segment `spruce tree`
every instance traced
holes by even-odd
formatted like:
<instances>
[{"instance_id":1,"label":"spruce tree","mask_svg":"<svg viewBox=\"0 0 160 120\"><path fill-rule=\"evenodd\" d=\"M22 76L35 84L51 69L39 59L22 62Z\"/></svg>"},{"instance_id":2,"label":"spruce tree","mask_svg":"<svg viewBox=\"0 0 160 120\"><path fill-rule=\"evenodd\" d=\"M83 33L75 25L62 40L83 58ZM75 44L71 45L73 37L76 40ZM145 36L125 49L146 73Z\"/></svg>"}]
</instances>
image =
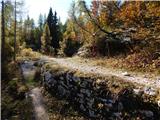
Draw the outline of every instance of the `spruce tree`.
<instances>
[{"instance_id":1,"label":"spruce tree","mask_svg":"<svg viewBox=\"0 0 160 120\"><path fill-rule=\"evenodd\" d=\"M56 56L58 51L57 49L58 49L60 45L59 44L59 37L60 39L59 35L61 35L59 33L60 31L58 23L57 15L56 10L53 16L52 8L50 8L49 13L47 19L47 23L49 27L50 31L51 34L50 34L52 38L51 41L51 45L53 49L54 47L54 52Z\"/></svg>"},{"instance_id":2,"label":"spruce tree","mask_svg":"<svg viewBox=\"0 0 160 120\"><path fill-rule=\"evenodd\" d=\"M53 31L54 29L53 34L53 40L52 38L53 42L52 40L52 45L55 51L54 50L56 56L58 51L57 49L58 49L60 45L59 44L59 37L60 39L59 35L60 31L58 23L57 15L56 10L53 17L54 17L53 20L54 20L53 24L54 22L53 27L54 28Z\"/></svg>"}]
</instances>

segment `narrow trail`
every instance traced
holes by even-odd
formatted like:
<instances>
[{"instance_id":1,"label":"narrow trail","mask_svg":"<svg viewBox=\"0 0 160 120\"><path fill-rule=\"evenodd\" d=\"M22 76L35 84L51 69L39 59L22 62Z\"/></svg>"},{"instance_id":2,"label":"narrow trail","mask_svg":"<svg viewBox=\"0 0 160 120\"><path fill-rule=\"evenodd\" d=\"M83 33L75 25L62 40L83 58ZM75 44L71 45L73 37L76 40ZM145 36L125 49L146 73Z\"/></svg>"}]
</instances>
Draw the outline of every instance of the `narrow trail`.
<instances>
[{"instance_id":1,"label":"narrow trail","mask_svg":"<svg viewBox=\"0 0 160 120\"><path fill-rule=\"evenodd\" d=\"M114 69L104 67L100 66L95 66L91 65L89 60L80 60L80 61L75 59L69 58L54 58L46 56L42 56L41 59L42 60L50 62L54 61L58 63L60 65L71 69L76 70L87 73L91 73L98 74L106 76L115 76L121 78L126 81L139 84L140 85L148 86L152 87L156 89L160 89L160 76L156 76L153 78L150 77L150 75L143 75L130 73L122 71Z\"/></svg>"},{"instance_id":2,"label":"narrow trail","mask_svg":"<svg viewBox=\"0 0 160 120\"><path fill-rule=\"evenodd\" d=\"M49 120L48 114L47 113L45 109L43 97L41 93L41 92L40 88L37 87L35 88L30 91L30 95L32 99L33 104L35 113L35 116L36 120Z\"/></svg>"},{"instance_id":3,"label":"narrow trail","mask_svg":"<svg viewBox=\"0 0 160 120\"><path fill-rule=\"evenodd\" d=\"M33 86L35 85L29 85L29 90L30 88L29 95L32 99L32 101L34 112L34 116L36 120L49 120L49 117L46 111L43 98L41 91L42 90L38 87ZM22 71L24 79L25 79L27 85L27 82L32 81L33 81L36 70L36 69L33 64L34 63L30 61L30 62L25 61L21 66Z\"/></svg>"}]
</instances>

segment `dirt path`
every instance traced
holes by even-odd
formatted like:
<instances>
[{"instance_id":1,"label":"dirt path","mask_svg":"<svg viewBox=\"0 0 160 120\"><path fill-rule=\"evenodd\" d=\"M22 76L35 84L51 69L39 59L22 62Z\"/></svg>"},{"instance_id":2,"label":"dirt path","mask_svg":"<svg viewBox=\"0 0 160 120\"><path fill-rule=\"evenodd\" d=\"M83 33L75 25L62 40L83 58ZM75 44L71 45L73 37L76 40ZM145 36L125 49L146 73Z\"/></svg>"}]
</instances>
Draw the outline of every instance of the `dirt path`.
<instances>
[{"instance_id":1,"label":"dirt path","mask_svg":"<svg viewBox=\"0 0 160 120\"><path fill-rule=\"evenodd\" d=\"M130 73L118 70L108 68L100 66L92 66L94 65L90 64L90 61L88 60L80 60L72 58L53 58L46 56L42 56L41 59L42 59L49 62L55 61L59 64L63 66L68 67L68 68L81 71L81 72L99 74L106 76L110 75L112 76L116 76L120 78L122 78L127 81L134 83L138 83L138 84L152 87L158 89L160 89L160 76L150 77L151 76L147 74L145 75Z\"/></svg>"},{"instance_id":2,"label":"dirt path","mask_svg":"<svg viewBox=\"0 0 160 120\"><path fill-rule=\"evenodd\" d=\"M37 88L32 89L30 93L30 95L32 99L33 104L35 113L35 116L36 120L49 120L48 114L46 112L43 99L40 88L36 87Z\"/></svg>"},{"instance_id":3,"label":"dirt path","mask_svg":"<svg viewBox=\"0 0 160 120\"><path fill-rule=\"evenodd\" d=\"M25 79L26 84L29 84L28 87L29 85L30 92L29 90L29 95L32 99L33 106L35 119L38 120L49 120L48 114L47 113L45 109L43 97L41 91L39 87L35 87L34 85L30 85L29 83L29 82L33 82L34 77L36 70L36 68L34 66L32 61L28 62L29 61L25 61L21 66L22 71L24 79Z\"/></svg>"}]
</instances>

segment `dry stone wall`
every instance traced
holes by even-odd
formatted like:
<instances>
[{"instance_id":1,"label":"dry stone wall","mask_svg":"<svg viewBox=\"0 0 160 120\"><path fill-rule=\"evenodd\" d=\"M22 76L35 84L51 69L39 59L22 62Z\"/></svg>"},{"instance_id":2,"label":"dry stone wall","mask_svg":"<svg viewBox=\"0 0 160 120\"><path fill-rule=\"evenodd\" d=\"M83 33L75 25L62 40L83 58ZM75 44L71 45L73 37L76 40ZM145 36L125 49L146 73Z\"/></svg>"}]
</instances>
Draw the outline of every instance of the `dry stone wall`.
<instances>
[{"instance_id":1,"label":"dry stone wall","mask_svg":"<svg viewBox=\"0 0 160 120\"><path fill-rule=\"evenodd\" d=\"M124 119L139 118L151 120L156 120L160 119L160 109L155 101L156 97L147 95L139 89L135 89L136 86L129 83L125 83L125 82L114 77L105 77L90 75L82 75L84 74L78 75L75 71L67 70L62 68L56 67L51 67L49 68L44 65L41 69L41 74L43 86L54 95L60 98L61 99L65 99L69 101L69 104L73 105L78 111L87 116L93 119L108 119L106 120L112 119L110 120L119 119ZM49 66L51 65L46 65Z\"/></svg>"}]
</instances>

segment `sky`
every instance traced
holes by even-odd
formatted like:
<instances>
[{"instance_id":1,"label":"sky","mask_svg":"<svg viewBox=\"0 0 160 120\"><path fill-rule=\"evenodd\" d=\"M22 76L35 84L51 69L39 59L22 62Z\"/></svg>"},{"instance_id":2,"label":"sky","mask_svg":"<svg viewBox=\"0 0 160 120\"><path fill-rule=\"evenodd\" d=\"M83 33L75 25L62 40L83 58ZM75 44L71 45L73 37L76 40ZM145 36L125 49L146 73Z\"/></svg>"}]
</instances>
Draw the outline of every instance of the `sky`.
<instances>
[{"instance_id":1,"label":"sky","mask_svg":"<svg viewBox=\"0 0 160 120\"><path fill-rule=\"evenodd\" d=\"M53 13L56 9L58 18L60 17L61 22L64 23L65 23L66 20L68 16L68 12L70 7L70 5L72 2L72 0L24 0L25 4L26 12L30 17L31 19L32 17L35 21L35 23L37 23L40 13L43 15L46 14L47 17L49 10L50 7L52 7ZM87 0L85 1L89 4L91 0Z\"/></svg>"}]
</instances>

